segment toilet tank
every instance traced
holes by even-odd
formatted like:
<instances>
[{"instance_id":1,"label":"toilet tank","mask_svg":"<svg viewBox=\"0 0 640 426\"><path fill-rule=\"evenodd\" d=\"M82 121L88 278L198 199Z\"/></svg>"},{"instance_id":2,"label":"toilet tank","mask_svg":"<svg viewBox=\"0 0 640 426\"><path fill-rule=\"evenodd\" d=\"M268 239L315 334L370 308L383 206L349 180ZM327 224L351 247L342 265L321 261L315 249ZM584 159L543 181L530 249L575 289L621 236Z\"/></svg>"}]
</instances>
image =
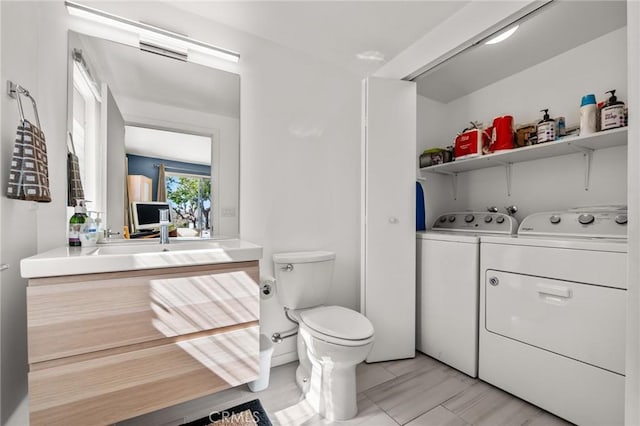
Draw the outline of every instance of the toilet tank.
<instances>
[{"instance_id":1,"label":"toilet tank","mask_svg":"<svg viewBox=\"0 0 640 426\"><path fill-rule=\"evenodd\" d=\"M325 303L331 286L335 253L326 251L309 251L305 252L297 252L279 253L273 255L276 280L276 293L279 303L288 309L300 309L318 306Z\"/></svg>"}]
</instances>

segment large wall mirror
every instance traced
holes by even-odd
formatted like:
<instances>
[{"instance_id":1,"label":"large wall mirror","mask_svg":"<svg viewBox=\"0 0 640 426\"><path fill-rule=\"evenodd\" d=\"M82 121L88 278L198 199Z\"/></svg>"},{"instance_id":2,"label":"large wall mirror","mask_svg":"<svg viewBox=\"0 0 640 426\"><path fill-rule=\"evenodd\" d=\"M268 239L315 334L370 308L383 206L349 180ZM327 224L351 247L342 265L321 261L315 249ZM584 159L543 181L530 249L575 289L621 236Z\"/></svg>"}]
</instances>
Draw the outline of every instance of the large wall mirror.
<instances>
[{"instance_id":1,"label":"large wall mirror","mask_svg":"<svg viewBox=\"0 0 640 426\"><path fill-rule=\"evenodd\" d=\"M77 159L77 164L68 166L69 191L68 216L72 215L79 182L89 211L101 212L102 224L114 232L122 232L124 225L133 233L144 234L149 230L134 213L137 204L169 203L175 232L171 235L182 237L214 236L238 236L240 78L235 74L142 51L133 47L70 31L68 48L68 149Z\"/></svg>"}]
</instances>

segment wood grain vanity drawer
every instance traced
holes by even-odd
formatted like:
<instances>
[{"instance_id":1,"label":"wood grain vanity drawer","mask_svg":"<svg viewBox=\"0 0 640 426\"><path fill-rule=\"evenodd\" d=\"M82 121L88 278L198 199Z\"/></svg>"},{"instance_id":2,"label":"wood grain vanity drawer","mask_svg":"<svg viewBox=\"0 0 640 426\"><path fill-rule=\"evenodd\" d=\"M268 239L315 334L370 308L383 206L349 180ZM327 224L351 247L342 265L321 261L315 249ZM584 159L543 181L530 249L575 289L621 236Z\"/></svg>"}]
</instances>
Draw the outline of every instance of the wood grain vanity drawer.
<instances>
[{"instance_id":1,"label":"wood grain vanity drawer","mask_svg":"<svg viewBox=\"0 0 640 426\"><path fill-rule=\"evenodd\" d=\"M31 425L57 425L108 424L196 398L256 379L259 371L259 327L256 322L243 328L231 327L229 331L211 332L206 336L181 340L168 344L38 369L29 373L29 388Z\"/></svg>"},{"instance_id":2,"label":"wood grain vanity drawer","mask_svg":"<svg viewBox=\"0 0 640 426\"><path fill-rule=\"evenodd\" d=\"M29 364L193 333L255 321L259 319L258 261L189 267L37 279L30 280L27 292Z\"/></svg>"}]
</instances>

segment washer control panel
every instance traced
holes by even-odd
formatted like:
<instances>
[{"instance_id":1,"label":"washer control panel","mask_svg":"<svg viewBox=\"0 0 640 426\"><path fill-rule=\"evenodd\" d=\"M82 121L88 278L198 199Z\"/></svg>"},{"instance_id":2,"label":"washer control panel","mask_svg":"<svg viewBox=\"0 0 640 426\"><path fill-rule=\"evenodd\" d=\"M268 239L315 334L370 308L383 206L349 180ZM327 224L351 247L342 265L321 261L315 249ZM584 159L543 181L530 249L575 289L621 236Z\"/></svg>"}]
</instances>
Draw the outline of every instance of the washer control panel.
<instances>
[{"instance_id":1,"label":"washer control panel","mask_svg":"<svg viewBox=\"0 0 640 426\"><path fill-rule=\"evenodd\" d=\"M564 211L537 213L527 216L522 222L518 230L518 235L556 235L572 237L597 238L627 238L627 209L619 208L610 210L585 210L576 209Z\"/></svg>"},{"instance_id":2,"label":"washer control panel","mask_svg":"<svg viewBox=\"0 0 640 426\"><path fill-rule=\"evenodd\" d=\"M475 232L505 234L514 234L518 227L518 223L516 219L503 213L485 212L454 212L444 214L438 217L434 223L432 229L434 231Z\"/></svg>"}]
</instances>

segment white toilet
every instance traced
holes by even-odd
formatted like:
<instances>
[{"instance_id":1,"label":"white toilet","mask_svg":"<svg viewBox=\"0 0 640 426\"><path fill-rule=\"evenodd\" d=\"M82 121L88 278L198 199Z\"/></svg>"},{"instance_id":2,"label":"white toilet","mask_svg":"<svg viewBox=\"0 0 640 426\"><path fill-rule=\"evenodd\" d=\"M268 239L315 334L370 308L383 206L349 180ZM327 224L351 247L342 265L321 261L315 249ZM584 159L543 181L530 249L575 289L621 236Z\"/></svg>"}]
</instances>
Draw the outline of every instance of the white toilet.
<instances>
[{"instance_id":1,"label":"white toilet","mask_svg":"<svg viewBox=\"0 0 640 426\"><path fill-rule=\"evenodd\" d=\"M335 253L324 251L274 253L273 258L275 267L277 299L288 310L289 315L299 323L297 342L298 354L300 362L296 372L296 378L305 395L306 399L320 415L331 421L348 419L357 415L355 367L366 359L374 340L374 330L370 321L360 313L340 306L324 306L331 286Z\"/></svg>"}]
</instances>

